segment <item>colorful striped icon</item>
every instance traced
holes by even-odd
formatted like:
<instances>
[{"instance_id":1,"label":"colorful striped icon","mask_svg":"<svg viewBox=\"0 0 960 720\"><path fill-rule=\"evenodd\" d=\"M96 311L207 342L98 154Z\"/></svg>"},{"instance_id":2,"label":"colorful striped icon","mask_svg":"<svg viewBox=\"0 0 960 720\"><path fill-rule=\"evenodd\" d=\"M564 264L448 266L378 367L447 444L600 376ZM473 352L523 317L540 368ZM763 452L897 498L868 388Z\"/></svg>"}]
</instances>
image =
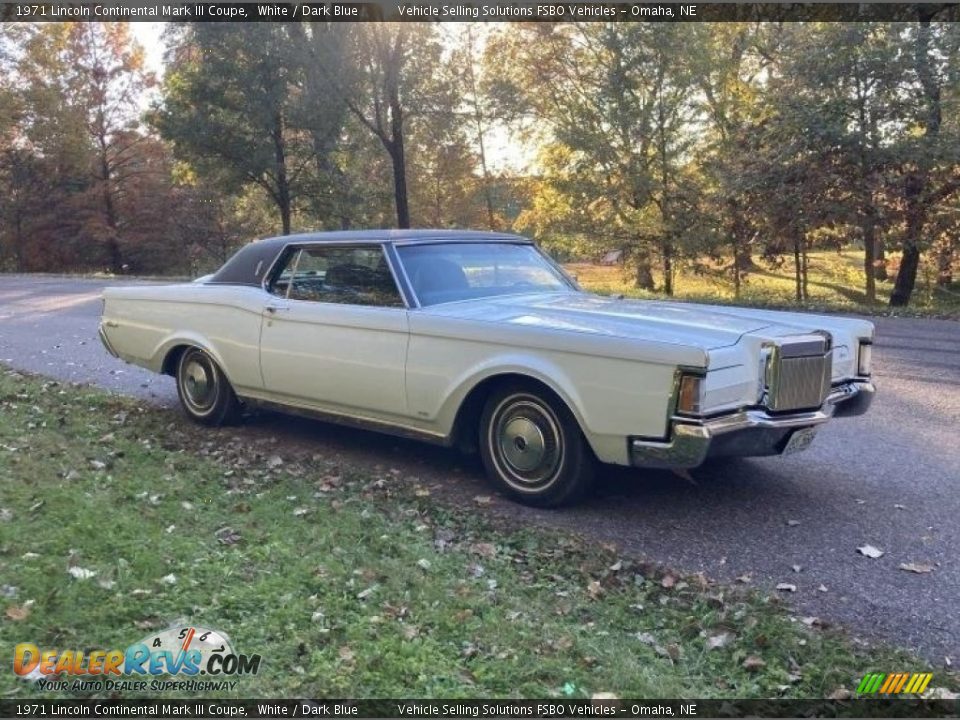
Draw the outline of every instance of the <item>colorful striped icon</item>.
<instances>
[{"instance_id":1,"label":"colorful striped icon","mask_svg":"<svg viewBox=\"0 0 960 720\"><path fill-rule=\"evenodd\" d=\"M856 691L859 694L922 694L926 689L932 679L932 673L871 673L864 676Z\"/></svg>"}]
</instances>

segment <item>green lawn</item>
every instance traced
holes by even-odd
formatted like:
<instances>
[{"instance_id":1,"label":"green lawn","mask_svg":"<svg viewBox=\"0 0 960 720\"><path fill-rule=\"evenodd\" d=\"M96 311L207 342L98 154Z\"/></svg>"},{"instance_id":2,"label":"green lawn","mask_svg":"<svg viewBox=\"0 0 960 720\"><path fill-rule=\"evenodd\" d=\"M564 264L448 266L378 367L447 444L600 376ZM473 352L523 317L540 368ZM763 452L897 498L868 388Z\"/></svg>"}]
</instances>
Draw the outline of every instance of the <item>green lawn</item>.
<instances>
[{"instance_id":1,"label":"green lawn","mask_svg":"<svg viewBox=\"0 0 960 720\"><path fill-rule=\"evenodd\" d=\"M740 298L736 298L733 282L728 273L721 271L721 264L703 261L696 273L688 267L679 272L675 282L675 298L679 300L790 309L797 308L818 311L838 311L874 314L892 314L960 318L960 282L946 288L936 287L935 278L924 270L919 275L909 308L891 308L887 305L893 285L893 276L887 281L877 281L878 304L868 305L865 301L862 256L859 251L822 251L809 254L809 300L801 305L795 302L795 284L792 260L776 267L759 257L754 258L756 269L744 277ZM661 294L644 291L634 287L630 269L618 266L603 266L586 263L570 263L565 266L587 290L604 293L620 293L630 296L648 298L663 298ZM724 260L722 266L727 267L731 261Z\"/></svg>"},{"instance_id":2,"label":"green lawn","mask_svg":"<svg viewBox=\"0 0 960 720\"><path fill-rule=\"evenodd\" d=\"M262 654L261 673L240 679L233 697L584 697L600 691L635 697L823 697L840 688L854 689L865 671L922 670L925 664L891 648L866 650L841 634L796 617L777 599L745 589L674 576L572 535L506 528L486 520L480 497L475 508L458 510L443 506L417 480L386 468L379 474L361 474L320 454L289 455L236 429L198 431L176 412L151 409L89 389L61 385L0 369L0 573L5 609L0 624L0 648L9 655L17 642L65 649L122 648L177 621L202 624L228 633L239 652ZM21 698L44 695L9 671L0 673L0 697Z\"/></svg>"}]
</instances>

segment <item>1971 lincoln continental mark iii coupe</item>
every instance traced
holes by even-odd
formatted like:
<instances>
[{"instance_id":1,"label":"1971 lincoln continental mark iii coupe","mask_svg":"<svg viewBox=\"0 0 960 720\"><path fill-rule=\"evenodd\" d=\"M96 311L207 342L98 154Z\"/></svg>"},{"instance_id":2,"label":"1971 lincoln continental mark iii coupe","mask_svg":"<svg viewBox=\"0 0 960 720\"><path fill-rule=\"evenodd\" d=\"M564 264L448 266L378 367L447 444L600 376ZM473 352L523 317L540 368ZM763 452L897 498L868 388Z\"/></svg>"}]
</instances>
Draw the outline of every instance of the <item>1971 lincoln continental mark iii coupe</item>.
<instances>
[{"instance_id":1,"label":"1971 lincoln continental mark iii coupe","mask_svg":"<svg viewBox=\"0 0 960 720\"><path fill-rule=\"evenodd\" d=\"M668 302L635 301L589 294L528 239L499 233L441 230L388 230L291 235L254 242L239 250L217 273L186 284L106 288L99 334L108 351L122 360L174 376L184 411L196 422L216 426L237 418L243 406L265 406L479 451L490 479L509 496L531 505L552 506L575 501L590 487L596 461L641 467L692 468L713 457L786 454L807 448L819 427L835 416L865 413L876 390L871 381L872 323L854 319Z\"/></svg>"}]
</instances>

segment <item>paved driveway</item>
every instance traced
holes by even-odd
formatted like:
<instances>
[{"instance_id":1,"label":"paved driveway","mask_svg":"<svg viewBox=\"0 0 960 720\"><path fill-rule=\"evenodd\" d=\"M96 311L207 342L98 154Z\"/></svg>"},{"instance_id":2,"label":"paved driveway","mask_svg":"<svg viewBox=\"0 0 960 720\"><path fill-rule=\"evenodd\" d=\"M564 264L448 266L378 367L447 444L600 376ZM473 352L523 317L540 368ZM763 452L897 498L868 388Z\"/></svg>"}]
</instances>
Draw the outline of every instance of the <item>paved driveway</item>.
<instances>
[{"instance_id":1,"label":"paved driveway","mask_svg":"<svg viewBox=\"0 0 960 720\"><path fill-rule=\"evenodd\" d=\"M870 413L862 418L838 419L822 431L810 451L790 457L732 461L692 472L693 482L668 472L605 471L599 495L583 506L559 511L535 511L499 501L494 510L531 522L567 527L676 568L728 581L747 574L761 588L788 581L798 587L789 597L801 613L839 622L864 638L884 638L920 652L939 665L948 656L960 664L960 340L960 322L879 318L875 363L879 395ZM0 363L66 380L89 382L168 407L177 403L173 381L115 361L98 344L96 329L102 281L25 276L0 276ZM455 501L466 502L486 488L477 465L447 450L302 420L270 416L253 420L243 432L276 436L280 444L304 444L353 464L383 464L445 483ZM887 553L877 561L860 556L855 548L868 542ZM900 563L934 563L931 574L914 574L899 569Z\"/></svg>"}]
</instances>

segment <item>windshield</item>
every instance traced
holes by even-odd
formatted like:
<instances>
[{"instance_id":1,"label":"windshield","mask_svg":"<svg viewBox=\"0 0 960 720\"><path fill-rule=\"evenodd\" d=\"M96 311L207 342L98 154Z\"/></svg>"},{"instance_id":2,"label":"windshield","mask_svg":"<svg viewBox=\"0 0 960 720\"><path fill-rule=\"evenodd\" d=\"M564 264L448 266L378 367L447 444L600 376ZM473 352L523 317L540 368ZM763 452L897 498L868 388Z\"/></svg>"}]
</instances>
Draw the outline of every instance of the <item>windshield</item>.
<instances>
[{"instance_id":1,"label":"windshield","mask_svg":"<svg viewBox=\"0 0 960 720\"><path fill-rule=\"evenodd\" d=\"M559 270L532 245L505 243L441 243L437 244L398 246L397 250L414 291L422 306L498 295L537 292L560 292L573 290L572 285Z\"/></svg>"}]
</instances>

